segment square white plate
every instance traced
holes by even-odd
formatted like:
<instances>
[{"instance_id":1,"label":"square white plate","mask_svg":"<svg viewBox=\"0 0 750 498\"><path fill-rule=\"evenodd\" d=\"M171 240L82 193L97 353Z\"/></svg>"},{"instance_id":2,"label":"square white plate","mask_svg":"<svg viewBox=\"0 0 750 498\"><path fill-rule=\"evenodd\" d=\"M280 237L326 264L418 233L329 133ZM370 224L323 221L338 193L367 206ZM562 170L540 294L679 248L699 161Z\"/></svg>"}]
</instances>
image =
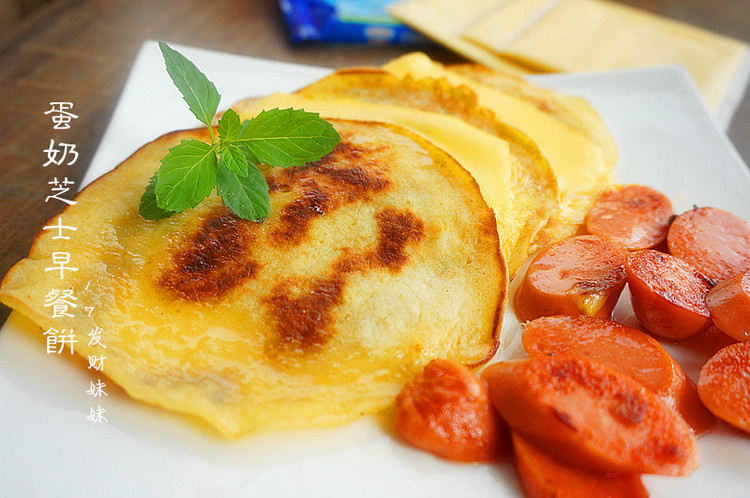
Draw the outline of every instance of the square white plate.
<instances>
[{"instance_id":1,"label":"square white plate","mask_svg":"<svg viewBox=\"0 0 750 498\"><path fill-rule=\"evenodd\" d=\"M84 367L47 354L35 326L14 312L0 333L0 495L11 496L183 497L188 496L305 496L514 497L522 495L512 464L468 465L449 463L402 445L389 430L389 413L333 429L303 430L253 434L236 441L222 441L200 423L133 401L114 386L107 386L109 396L101 401L108 422L97 424L85 419L98 401L86 394L91 378ZM677 66L607 73L575 74L534 77L537 83L590 99L608 125L620 147L617 180L649 185L669 195L678 213L695 205L711 205L730 210L750 221L750 171L709 115L687 73ZM85 184L106 172L146 142L166 132L198 125L168 78L156 42L146 42L140 52L119 103L85 179ZM717 430L699 439L704 464L689 478L643 477L652 497L739 497L750 490L750 436L721 424ZM330 72L326 69L248 58L176 46L214 81L223 97L222 108L242 98L295 89ZM510 310L504 319L503 340L510 355L518 323ZM694 379L700 364L692 353L671 348Z\"/></svg>"}]
</instances>

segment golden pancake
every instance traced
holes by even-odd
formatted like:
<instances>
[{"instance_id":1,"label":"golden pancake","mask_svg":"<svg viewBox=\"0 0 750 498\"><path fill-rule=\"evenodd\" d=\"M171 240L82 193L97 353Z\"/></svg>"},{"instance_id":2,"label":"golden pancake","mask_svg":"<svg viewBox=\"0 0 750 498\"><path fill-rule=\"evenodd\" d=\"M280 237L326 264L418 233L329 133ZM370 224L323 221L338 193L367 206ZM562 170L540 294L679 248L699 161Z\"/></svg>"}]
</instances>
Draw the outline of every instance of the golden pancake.
<instances>
[{"instance_id":1,"label":"golden pancake","mask_svg":"<svg viewBox=\"0 0 750 498\"><path fill-rule=\"evenodd\" d=\"M488 203L494 210L502 248L504 255L511 251L521 228L522 222L517 215L511 179L516 159L511 153L509 143L477 128L454 116L423 111L400 106L367 103L350 98L309 97L304 95L276 93L265 98L239 102L232 107L243 119L251 119L263 110L292 107L318 113L325 119L349 119L362 120L369 119L402 126L423 137L449 154L473 175Z\"/></svg>"},{"instance_id":2,"label":"golden pancake","mask_svg":"<svg viewBox=\"0 0 750 498\"><path fill-rule=\"evenodd\" d=\"M468 88L451 86L445 79L434 79L428 78L417 80L409 76L399 78L381 69L375 68L355 68L340 70L305 87L296 93L311 98L335 98L346 97L369 103L402 106L430 112L452 115L482 130L506 141L515 160L511 162L510 182L509 187L512 192L513 221L509 226L498 226L511 278L527 257L531 240L539 229L545 224L558 201L556 180L548 162L534 142L519 130L497 120L492 112L477 105L477 95ZM477 179L484 192L489 189L484 179L489 177L493 182L498 177L491 172L487 174L477 171L468 164L463 164ZM511 217L502 213L508 203L494 202L490 197L488 201L498 215L499 224ZM485 161L480 165L485 169L492 166ZM425 119L433 119L428 114Z\"/></svg>"},{"instance_id":3,"label":"golden pancake","mask_svg":"<svg viewBox=\"0 0 750 498\"><path fill-rule=\"evenodd\" d=\"M79 227L58 240L56 230L44 230L37 236L28 258L14 266L0 285L0 300L40 324L40 334L75 330L77 355L105 355L104 373L136 399L203 419L231 438L259 428L332 425L343 423L388 407L401 386L432 358L449 358L475 367L489 360L496 348L508 281L493 214L472 177L448 154L413 133L393 125L337 119L333 123L343 142L320 161L289 170L263 168L270 190L272 213L263 224L241 220L226 209L214 194L195 207L158 221L144 220L138 213L141 194L169 148L187 138L207 139L207 131L174 132L146 145L118 167L86 188L70 206L48 224ZM94 308L89 315L80 308L72 309L74 317L54 317L45 297L54 289L74 289L79 304ZM64 252L72 256L64 280L51 268L53 252ZM98 329L103 346L88 341L88 334Z\"/></svg>"}]
</instances>

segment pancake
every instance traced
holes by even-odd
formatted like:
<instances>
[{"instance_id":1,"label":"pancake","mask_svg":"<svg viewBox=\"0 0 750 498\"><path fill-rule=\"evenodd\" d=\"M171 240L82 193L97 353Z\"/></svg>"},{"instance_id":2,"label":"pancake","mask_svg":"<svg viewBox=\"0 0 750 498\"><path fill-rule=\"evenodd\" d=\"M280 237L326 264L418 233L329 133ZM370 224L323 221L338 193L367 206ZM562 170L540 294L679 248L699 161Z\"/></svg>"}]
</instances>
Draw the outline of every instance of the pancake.
<instances>
[{"instance_id":1,"label":"pancake","mask_svg":"<svg viewBox=\"0 0 750 498\"><path fill-rule=\"evenodd\" d=\"M73 330L79 335L74 352L81 356L105 354L104 373L135 399L204 419L224 436L235 437L256 429L337 425L388 407L401 387L432 358L448 358L476 368L490 359L496 349L508 282L494 218L474 179L448 153L397 125L349 120L332 120L343 141L322 160L293 170L262 168L270 189L272 213L264 223L245 222L227 210L215 193L195 207L156 222L138 216L140 196L169 148L188 138L208 139L206 130L174 132L144 146L121 165L86 188L62 214L47 224L79 227L58 240L55 231L40 231L28 257L12 268L0 286L0 301L28 316L42 328L38 332ZM73 289L79 302L93 308L90 316L81 309L72 309L74 316L54 318L44 299L51 289ZM67 252L77 270L61 275L47 271L51 252ZM87 333L100 330L102 346L88 343Z\"/></svg>"},{"instance_id":2,"label":"pancake","mask_svg":"<svg viewBox=\"0 0 750 498\"><path fill-rule=\"evenodd\" d=\"M309 97L305 95L277 93L264 98L239 102L232 107L243 119L250 119L264 110L276 108L302 108L319 114L326 119L352 119L359 120L370 119L404 127L426 139L446 152L473 175L488 203L494 210L503 253L507 255L512 248L521 228L522 221L516 214L516 206L511 178L516 159L511 153L509 143L454 116L423 111L400 106L368 103L350 98Z\"/></svg>"},{"instance_id":3,"label":"pancake","mask_svg":"<svg viewBox=\"0 0 750 498\"><path fill-rule=\"evenodd\" d=\"M399 78L381 69L375 68L355 68L340 70L305 87L296 93L311 98L333 98L350 97L366 103L403 106L424 111L452 115L507 142L515 161L511 161L510 186L513 202L513 220L509 226L501 226L510 217L503 214L504 205L489 199L490 204L498 215L499 229L511 279L528 255L531 241L539 229L544 226L558 202L556 178L548 162L534 142L520 130L498 120L492 112L478 106L476 93L464 86L453 86L444 79L425 78L417 80L409 76ZM493 179L497 176L474 171L469 165L464 164L477 179L484 191L488 189L483 180L488 177ZM484 162L483 167L490 167Z\"/></svg>"}]
</instances>

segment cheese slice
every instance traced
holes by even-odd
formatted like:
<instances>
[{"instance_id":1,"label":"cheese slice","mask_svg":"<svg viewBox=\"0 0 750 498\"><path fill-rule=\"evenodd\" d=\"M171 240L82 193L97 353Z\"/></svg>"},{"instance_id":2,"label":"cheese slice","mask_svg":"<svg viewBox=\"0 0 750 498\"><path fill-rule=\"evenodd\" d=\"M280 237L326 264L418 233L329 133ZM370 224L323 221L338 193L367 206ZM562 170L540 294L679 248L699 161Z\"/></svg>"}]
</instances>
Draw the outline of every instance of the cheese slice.
<instances>
[{"instance_id":1,"label":"cheese slice","mask_svg":"<svg viewBox=\"0 0 750 498\"><path fill-rule=\"evenodd\" d=\"M526 69L509 61L483 46L462 37L463 33L486 13L501 5L515 0L477 0L471 3L470 7L463 3L452 0L413 0L404 2L399 2L389 7L389 13L394 17L439 43L476 62L514 74L524 74L529 73Z\"/></svg>"},{"instance_id":2,"label":"cheese slice","mask_svg":"<svg viewBox=\"0 0 750 498\"><path fill-rule=\"evenodd\" d=\"M466 36L492 50L498 55L550 71L591 71L650 66L671 63L683 64L695 79L709 107L717 110L748 57L748 44L733 38L617 3L598 0L563 0L521 34L509 41L503 34L485 31L478 33L467 30Z\"/></svg>"},{"instance_id":3,"label":"cheese slice","mask_svg":"<svg viewBox=\"0 0 750 498\"><path fill-rule=\"evenodd\" d=\"M461 35L465 38L496 52L498 47L502 47L511 42L537 21L560 1L558 0L509 0L497 3L494 9L486 13L476 22L465 30Z\"/></svg>"},{"instance_id":4,"label":"cheese slice","mask_svg":"<svg viewBox=\"0 0 750 498\"><path fill-rule=\"evenodd\" d=\"M479 105L493 111L497 118L521 130L536 142L548 160L556 176L561 198L561 206L548 225L548 229L539 232L539 244L544 245L555 239L571 235L577 230L594 199L613 182L613 164L605 159L602 149L582 133L542 111L531 102L480 83L449 69L420 53L413 53L393 60L382 67L400 77L410 75L415 78L446 78L452 85L465 85L476 93Z\"/></svg>"},{"instance_id":5,"label":"cheese slice","mask_svg":"<svg viewBox=\"0 0 750 498\"><path fill-rule=\"evenodd\" d=\"M458 63L447 66L452 72L457 72L478 82L531 103L544 113L584 134L602 149L606 161L612 164L616 162L618 154L617 146L610 132L598 112L588 101L581 97L562 93L551 89L532 84L521 77L515 76L474 63Z\"/></svg>"}]
</instances>

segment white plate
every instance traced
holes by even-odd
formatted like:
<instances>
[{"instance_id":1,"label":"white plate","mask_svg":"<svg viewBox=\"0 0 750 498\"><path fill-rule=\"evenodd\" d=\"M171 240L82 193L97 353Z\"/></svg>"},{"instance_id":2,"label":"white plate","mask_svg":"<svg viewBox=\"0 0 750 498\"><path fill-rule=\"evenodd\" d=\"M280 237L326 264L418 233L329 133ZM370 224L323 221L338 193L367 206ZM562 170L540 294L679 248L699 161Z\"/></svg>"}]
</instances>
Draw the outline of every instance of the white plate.
<instances>
[{"instance_id":1,"label":"white plate","mask_svg":"<svg viewBox=\"0 0 750 498\"><path fill-rule=\"evenodd\" d=\"M4 496L162 496L306 496L513 497L522 495L512 465L456 465L409 448L394 439L388 429L388 416L370 417L340 428L253 434L234 442L220 440L201 424L134 401L111 385L102 403L107 423L95 424L86 418L97 401L86 394L92 376L62 358L47 355L35 327L14 312L0 334L0 487ZM686 72L676 66L611 73L535 77L535 82L588 98L601 113L619 145L618 180L654 186L667 194L680 212L695 204L722 207L750 220L750 173L724 135L715 126ZM165 73L158 47L152 41L143 46L109 127L92 162L86 182L101 175L146 142L169 130L197 126ZM750 437L720 424L719 430L700 438L703 466L689 478L643 477L652 497L711 497L747 495L750 483L746 468L750 458ZM286 64L178 47L218 85L224 107L243 97L292 90L327 73L327 69ZM519 325L509 311L503 330L503 342L510 345ZM678 351L694 379L698 368L697 358Z\"/></svg>"}]
</instances>

